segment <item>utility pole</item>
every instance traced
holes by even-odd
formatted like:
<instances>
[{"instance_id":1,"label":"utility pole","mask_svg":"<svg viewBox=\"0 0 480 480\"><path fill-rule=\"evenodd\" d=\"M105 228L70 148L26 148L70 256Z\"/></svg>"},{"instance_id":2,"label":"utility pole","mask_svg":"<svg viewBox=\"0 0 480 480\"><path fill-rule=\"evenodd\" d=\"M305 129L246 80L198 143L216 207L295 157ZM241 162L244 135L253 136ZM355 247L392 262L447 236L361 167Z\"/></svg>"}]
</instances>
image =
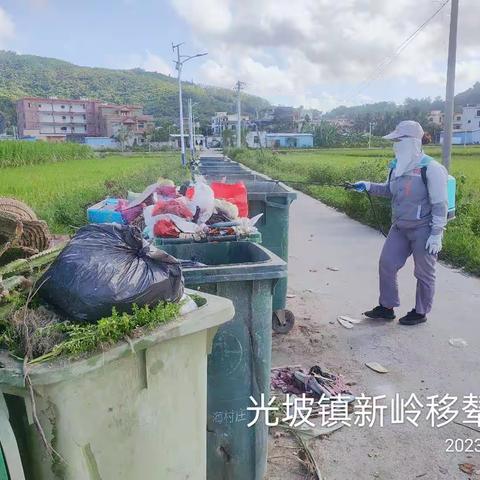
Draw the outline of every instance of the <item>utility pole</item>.
<instances>
[{"instance_id":1,"label":"utility pole","mask_svg":"<svg viewBox=\"0 0 480 480\"><path fill-rule=\"evenodd\" d=\"M368 145L368 149L371 149L371 145L372 131L373 122L369 122L369 134Z\"/></svg>"},{"instance_id":2,"label":"utility pole","mask_svg":"<svg viewBox=\"0 0 480 480\"><path fill-rule=\"evenodd\" d=\"M178 74L179 98L179 112L180 128L181 150L181 156L182 166L186 166L185 149L184 129L183 120L184 122L183 113L183 106L182 91L181 76L183 65L186 62L194 58L207 55L207 53L204 53L192 55L181 55L180 48L184 43L184 42L174 45L172 42L172 50L177 52L177 58L178 59L174 60Z\"/></svg>"},{"instance_id":3,"label":"utility pole","mask_svg":"<svg viewBox=\"0 0 480 480\"><path fill-rule=\"evenodd\" d=\"M195 157L194 152L194 146L193 125L193 115L192 104L192 100L190 97L188 100L188 110L189 132L189 138L190 148L191 162L193 162Z\"/></svg>"},{"instance_id":4,"label":"utility pole","mask_svg":"<svg viewBox=\"0 0 480 480\"><path fill-rule=\"evenodd\" d=\"M451 13L449 39L448 61L447 74L446 94L445 113L445 120L443 140L443 164L447 170L449 170L451 161L452 137L453 124L454 106L455 77L456 63L457 35L459 0L451 0Z\"/></svg>"},{"instance_id":5,"label":"utility pole","mask_svg":"<svg viewBox=\"0 0 480 480\"><path fill-rule=\"evenodd\" d=\"M235 88L237 92L237 138L236 145L237 143L237 148L241 148L241 91L246 83L239 81L236 82Z\"/></svg>"}]
</instances>

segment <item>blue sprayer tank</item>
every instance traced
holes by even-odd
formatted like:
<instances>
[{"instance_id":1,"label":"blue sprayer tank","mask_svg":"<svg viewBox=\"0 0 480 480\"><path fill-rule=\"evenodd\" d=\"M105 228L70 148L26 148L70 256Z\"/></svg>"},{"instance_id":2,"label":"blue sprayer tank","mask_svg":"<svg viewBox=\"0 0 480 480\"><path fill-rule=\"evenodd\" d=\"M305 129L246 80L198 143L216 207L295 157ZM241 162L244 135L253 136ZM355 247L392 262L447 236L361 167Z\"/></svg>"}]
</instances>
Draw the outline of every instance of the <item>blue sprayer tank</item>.
<instances>
[{"instance_id":1,"label":"blue sprayer tank","mask_svg":"<svg viewBox=\"0 0 480 480\"><path fill-rule=\"evenodd\" d=\"M456 178L449 174L448 179L447 185L448 199L448 218L449 220L455 218L456 202Z\"/></svg>"}]
</instances>

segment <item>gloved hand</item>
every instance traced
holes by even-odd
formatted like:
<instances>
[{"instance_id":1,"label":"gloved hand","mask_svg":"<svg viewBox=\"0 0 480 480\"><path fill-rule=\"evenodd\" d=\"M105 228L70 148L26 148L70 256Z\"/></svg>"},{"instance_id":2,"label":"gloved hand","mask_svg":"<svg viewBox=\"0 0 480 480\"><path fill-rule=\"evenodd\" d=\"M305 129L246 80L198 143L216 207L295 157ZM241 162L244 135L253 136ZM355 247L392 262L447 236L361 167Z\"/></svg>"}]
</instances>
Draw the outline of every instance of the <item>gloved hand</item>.
<instances>
[{"instance_id":1,"label":"gloved hand","mask_svg":"<svg viewBox=\"0 0 480 480\"><path fill-rule=\"evenodd\" d=\"M426 243L426 248L430 254L434 255L439 253L441 251L442 247L442 240L443 234L431 234L428 239Z\"/></svg>"},{"instance_id":2,"label":"gloved hand","mask_svg":"<svg viewBox=\"0 0 480 480\"><path fill-rule=\"evenodd\" d=\"M369 191L370 189L370 182L366 181L360 181L353 184L352 187L355 191L360 192Z\"/></svg>"}]
</instances>

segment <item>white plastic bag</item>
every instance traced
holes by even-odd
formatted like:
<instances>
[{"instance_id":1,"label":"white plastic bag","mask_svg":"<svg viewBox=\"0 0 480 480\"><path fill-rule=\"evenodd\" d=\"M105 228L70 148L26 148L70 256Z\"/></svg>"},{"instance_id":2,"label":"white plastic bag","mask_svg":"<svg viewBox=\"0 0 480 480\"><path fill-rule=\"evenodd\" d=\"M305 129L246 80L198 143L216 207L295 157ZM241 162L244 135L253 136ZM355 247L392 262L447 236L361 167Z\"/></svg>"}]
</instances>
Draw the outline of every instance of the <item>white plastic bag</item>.
<instances>
[{"instance_id":1,"label":"white plastic bag","mask_svg":"<svg viewBox=\"0 0 480 480\"><path fill-rule=\"evenodd\" d=\"M200 180L194 184L194 193L193 197L191 201L191 205L196 211L196 207L200 207L200 214L197 223L202 224L206 223L208 219L209 220L213 213L215 205L214 193L210 186Z\"/></svg>"},{"instance_id":2,"label":"white plastic bag","mask_svg":"<svg viewBox=\"0 0 480 480\"><path fill-rule=\"evenodd\" d=\"M258 232L258 229L254 226L263 215L263 213L261 213L252 218L241 218L238 220L239 224L237 227L235 227L237 234L242 235L250 235Z\"/></svg>"}]
</instances>

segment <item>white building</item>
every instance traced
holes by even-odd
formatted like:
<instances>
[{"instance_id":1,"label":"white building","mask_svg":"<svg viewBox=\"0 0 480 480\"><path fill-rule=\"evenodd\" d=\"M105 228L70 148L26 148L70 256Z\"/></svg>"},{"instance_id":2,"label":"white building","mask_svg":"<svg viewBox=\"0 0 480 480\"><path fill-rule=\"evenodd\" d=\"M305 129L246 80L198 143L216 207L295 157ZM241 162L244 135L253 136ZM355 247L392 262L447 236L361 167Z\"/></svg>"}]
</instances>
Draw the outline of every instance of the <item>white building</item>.
<instances>
[{"instance_id":1,"label":"white building","mask_svg":"<svg viewBox=\"0 0 480 480\"><path fill-rule=\"evenodd\" d=\"M228 130L235 130L237 125L238 118L238 114L229 114L226 112L216 112L215 116L212 118L212 122L211 126L213 135L222 135L223 131ZM241 115L241 122L243 128L249 121L249 115Z\"/></svg>"},{"instance_id":2,"label":"white building","mask_svg":"<svg viewBox=\"0 0 480 480\"><path fill-rule=\"evenodd\" d=\"M462 114L460 113L456 113L454 114L453 125L453 130L456 131L460 131L463 129L462 120Z\"/></svg>"},{"instance_id":3,"label":"white building","mask_svg":"<svg viewBox=\"0 0 480 480\"><path fill-rule=\"evenodd\" d=\"M437 126L442 126L442 128L444 124L445 114L440 110L432 110L430 113L428 118L429 122Z\"/></svg>"},{"instance_id":4,"label":"white building","mask_svg":"<svg viewBox=\"0 0 480 480\"><path fill-rule=\"evenodd\" d=\"M249 148L265 148L266 146L266 132L264 131L259 131L257 132L251 131L246 134L246 138L245 139L246 143Z\"/></svg>"},{"instance_id":5,"label":"white building","mask_svg":"<svg viewBox=\"0 0 480 480\"><path fill-rule=\"evenodd\" d=\"M465 131L472 131L480 129L480 105L476 105L474 106L469 106L463 107L462 115L461 116L462 127L461 129Z\"/></svg>"},{"instance_id":6,"label":"white building","mask_svg":"<svg viewBox=\"0 0 480 480\"><path fill-rule=\"evenodd\" d=\"M480 144L480 128L475 130L466 130L454 131L452 135L452 145L469 145L476 144L476 145ZM440 143L443 144L443 131L440 136Z\"/></svg>"}]
</instances>

